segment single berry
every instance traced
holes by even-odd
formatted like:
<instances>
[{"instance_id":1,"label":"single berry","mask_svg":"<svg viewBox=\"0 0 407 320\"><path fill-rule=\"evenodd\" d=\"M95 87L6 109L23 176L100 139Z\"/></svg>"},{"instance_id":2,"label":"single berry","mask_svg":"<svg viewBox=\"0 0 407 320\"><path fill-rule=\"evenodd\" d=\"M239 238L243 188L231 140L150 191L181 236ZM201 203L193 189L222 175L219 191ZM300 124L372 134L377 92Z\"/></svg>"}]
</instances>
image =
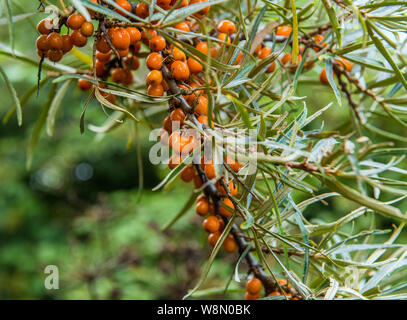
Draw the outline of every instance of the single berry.
<instances>
[{"instance_id":1,"label":"single berry","mask_svg":"<svg viewBox=\"0 0 407 320\"><path fill-rule=\"evenodd\" d=\"M210 216L203 221L203 229L209 233L214 233L219 231L220 226L218 218L214 216Z\"/></svg>"},{"instance_id":2,"label":"single berry","mask_svg":"<svg viewBox=\"0 0 407 320\"><path fill-rule=\"evenodd\" d=\"M190 71L187 64L185 62L179 61L174 61L171 65L171 71L175 79L179 81L188 79L190 75Z\"/></svg>"},{"instance_id":3,"label":"single berry","mask_svg":"<svg viewBox=\"0 0 407 320\"><path fill-rule=\"evenodd\" d=\"M163 76L161 71L157 70L152 70L147 76L146 83L147 85L154 84L161 84L163 80Z\"/></svg>"},{"instance_id":4,"label":"single berry","mask_svg":"<svg viewBox=\"0 0 407 320\"><path fill-rule=\"evenodd\" d=\"M87 91L91 89L92 85L92 83L91 82L84 79L78 79L78 87L83 91Z\"/></svg>"},{"instance_id":5,"label":"single berry","mask_svg":"<svg viewBox=\"0 0 407 320\"><path fill-rule=\"evenodd\" d=\"M164 94L164 90L162 85L160 84L151 84L153 85L149 85L147 90L147 94L153 96L163 96Z\"/></svg>"},{"instance_id":6,"label":"single berry","mask_svg":"<svg viewBox=\"0 0 407 320\"><path fill-rule=\"evenodd\" d=\"M49 48L55 50L62 50L63 48L63 42L62 38L60 34L55 32L51 32L47 37L47 40Z\"/></svg>"},{"instance_id":7,"label":"single berry","mask_svg":"<svg viewBox=\"0 0 407 320\"><path fill-rule=\"evenodd\" d=\"M238 248L237 244L233 236L232 235L228 235L224 241L223 243L223 247L226 252L231 253L235 252Z\"/></svg>"},{"instance_id":8,"label":"single berry","mask_svg":"<svg viewBox=\"0 0 407 320\"><path fill-rule=\"evenodd\" d=\"M69 35L63 35L62 38L63 43L63 47L62 49L64 53L64 54L72 50L73 46L73 42L71 36Z\"/></svg>"},{"instance_id":9,"label":"single berry","mask_svg":"<svg viewBox=\"0 0 407 320\"><path fill-rule=\"evenodd\" d=\"M219 23L218 28L217 28L220 33L224 33L229 34L229 36L236 32L236 28L235 24L231 21L227 20L224 20Z\"/></svg>"},{"instance_id":10,"label":"single berry","mask_svg":"<svg viewBox=\"0 0 407 320\"><path fill-rule=\"evenodd\" d=\"M262 285L261 281L258 278L254 277L247 282L246 287L246 291L251 294L254 295L258 294L260 292Z\"/></svg>"},{"instance_id":11,"label":"single berry","mask_svg":"<svg viewBox=\"0 0 407 320\"><path fill-rule=\"evenodd\" d=\"M71 37L73 45L74 45L78 47L84 47L87 43L87 38L81 34L82 33L78 30L74 30L71 35Z\"/></svg>"},{"instance_id":12,"label":"single berry","mask_svg":"<svg viewBox=\"0 0 407 320\"><path fill-rule=\"evenodd\" d=\"M165 49L166 47L166 40L161 36L158 35L153 37L149 40L149 46L152 51L161 51Z\"/></svg>"},{"instance_id":13,"label":"single berry","mask_svg":"<svg viewBox=\"0 0 407 320\"><path fill-rule=\"evenodd\" d=\"M112 39L112 43L114 47L118 50L124 50L129 49L130 43L130 36L128 32L124 29L122 28L114 32Z\"/></svg>"},{"instance_id":14,"label":"single berry","mask_svg":"<svg viewBox=\"0 0 407 320\"><path fill-rule=\"evenodd\" d=\"M38 23L37 28L38 32L44 35L49 35L47 34L51 33L53 24L52 20L47 19L43 19Z\"/></svg>"},{"instance_id":15,"label":"single berry","mask_svg":"<svg viewBox=\"0 0 407 320\"><path fill-rule=\"evenodd\" d=\"M222 205L220 208L220 214L223 216L228 218L232 216L233 214L234 206L232 202L229 198L225 198L222 203Z\"/></svg>"},{"instance_id":16,"label":"single berry","mask_svg":"<svg viewBox=\"0 0 407 320\"><path fill-rule=\"evenodd\" d=\"M203 66L196 60L192 58L188 58L187 62L188 66L189 69L191 73L198 73L203 71Z\"/></svg>"},{"instance_id":17,"label":"single berry","mask_svg":"<svg viewBox=\"0 0 407 320\"><path fill-rule=\"evenodd\" d=\"M82 35L86 37L89 37L93 35L94 31L94 27L92 23L90 22L84 22L81 27L80 30Z\"/></svg>"},{"instance_id":18,"label":"single berry","mask_svg":"<svg viewBox=\"0 0 407 320\"><path fill-rule=\"evenodd\" d=\"M68 17L67 22L67 26L72 29L75 30L79 30L84 22L86 21L84 17L80 14L72 14Z\"/></svg>"},{"instance_id":19,"label":"single berry","mask_svg":"<svg viewBox=\"0 0 407 320\"><path fill-rule=\"evenodd\" d=\"M154 52L147 57L146 62L147 67L151 70L159 70L162 68L163 58L160 53Z\"/></svg>"}]
</instances>

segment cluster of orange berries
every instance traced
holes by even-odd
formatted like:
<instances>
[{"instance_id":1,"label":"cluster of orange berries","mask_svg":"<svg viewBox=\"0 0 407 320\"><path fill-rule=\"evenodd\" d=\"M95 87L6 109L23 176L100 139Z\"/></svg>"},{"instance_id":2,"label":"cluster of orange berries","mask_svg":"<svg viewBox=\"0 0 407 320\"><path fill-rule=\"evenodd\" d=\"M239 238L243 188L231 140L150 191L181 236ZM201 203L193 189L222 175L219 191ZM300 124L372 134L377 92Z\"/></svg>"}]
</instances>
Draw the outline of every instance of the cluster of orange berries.
<instances>
[{"instance_id":1,"label":"cluster of orange berries","mask_svg":"<svg viewBox=\"0 0 407 320\"><path fill-rule=\"evenodd\" d=\"M64 54L65 54L72 50L73 46L82 47L86 45L89 37L91 37L94 33L94 27L92 23L85 20L85 18L80 14L71 14L64 23L69 29L73 30L71 34L60 35L61 26L54 26L52 20L46 19L41 20L37 26L37 30L41 34L36 40L37 54L41 57L47 58L53 62L57 62L61 60Z\"/></svg>"}]
</instances>

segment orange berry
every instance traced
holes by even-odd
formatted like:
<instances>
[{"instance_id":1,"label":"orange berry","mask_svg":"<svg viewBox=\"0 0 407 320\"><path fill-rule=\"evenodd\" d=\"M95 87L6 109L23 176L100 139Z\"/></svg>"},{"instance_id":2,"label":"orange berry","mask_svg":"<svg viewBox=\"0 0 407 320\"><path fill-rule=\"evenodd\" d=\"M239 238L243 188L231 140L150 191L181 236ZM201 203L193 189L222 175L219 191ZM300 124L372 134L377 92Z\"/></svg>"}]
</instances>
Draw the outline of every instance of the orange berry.
<instances>
[{"instance_id":1,"label":"orange berry","mask_svg":"<svg viewBox=\"0 0 407 320\"><path fill-rule=\"evenodd\" d=\"M236 32L236 28L235 24L231 21L227 20L224 20L220 22L217 28L220 33L224 33L229 34L229 36Z\"/></svg>"},{"instance_id":2,"label":"orange berry","mask_svg":"<svg viewBox=\"0 0 407 320\"><path fill-rule=\"evenodd\" d=\"M78 87L83 91L87 91L92 88L92 83L84 79L78 79Z\"/></svg>"},{"instance_id":3,"label":"orange berry","mask_svg":"<svg viewBox=\"0 0 407 320\"><path fill-rule=\"evenodd\" d=\"M176 9L178 9L188 6L188 0L182 0L182 1L178 6ZM171 3L172 7L173 6L179 1L177 0L172 0Z\"/></svg>"},{"instance_id":4,"label":"orange berry","mask_svg":"<svg viewBox=\"0 0 407 320\"><path fill-rule=\"evenodd\" d=\"M147 85L154 84L161 84L163 80L163 76L161 72L162 71L156 70L152 70L147 76L146 83Z\"/></svg>"},{"instance_id":5,"label":"orange berry","mask_svg":"<svg viewBox=\"0 0 407 320\"><path fill-rule=\"evenodd\" d=\"M255 53L253 54L258 56L259 53L263 47L262 44L259 44L256 48L254 52Z\"/></svg>"},{"instance_id":6,"label":"orange berry","mask_svg":"<svg viewBox=\"0 0 407 320\"><path fill-rule=\"evenodd\" d=\"M211 57L214 58L219 54L219 48L215 47L212 47L211 50Z\"/></svg>"},{"instance_id":7,"label":"orange berry","mask_svg":"<svg viewBox=\"0 0 407 320\"><path fill-rule=\"evenodd\" d=\"M188 66L189 69L191 73L198 73L203 71L203 66L196 60L192 58L188 58L187 62Z\"/></svg>"},{"instance_id":8,"label":"orange berry","mask_svg":"<svg viewBox=\"0 0 407 320\"><path fill-rule=\"evenodd\" d=\"M180 154L182 153L185 154L192 152L195 148L199 146L199 143L193 136L181 135L179 131L176 131L171 134L169 141L169 144L175 153Z\"/></svg>"},{"instance_id":9,"label":"orange berry","mask_svg":"<svg viewBox=\"0 0 407 320\"><path fill-rule=\"evenodd\" d=\"M182 180L185 182L191 182L194 178L196 174L195 171L194 167L192 165L188 165L190 166L187 166L182 170L181 175L180 174Z\"/></svg>"},{"instance_id":10,"label":"orange berry","mask_svg":"<svg viewBox=\"0 0 407 320\"><path fill-rule=\"evenodd\" d=\"M221 236L221 233L219 232L214 232L216 233L211 233L208 237L208 243L213 247L214 247Z\"/></svg>"},{"instance_id":11,"label":"orange berry","mask_svg":"<svg viewBox=\"0 0 407 320\"><path fill-rule=\"evenodd\" d=\"M129 48L122 50L117 50L117 51L119 55L119 56L123 58L128 56L129 52Z\"/></svg>"},{"instance_id":12,"label":"orange berry","mask_svg":"<svg viewBox=\"0 0 407 320\"><path fill-rule=\"evenodd\" d=\"M323 84L329 84L329 81L327 75L326 70L327 69L323 68L320 74L320 82ZM335 76L334 72L333 74L333 78Z\"/></svg>"},{"instance_id":13,"label":"orange berry","mask_svg":"<svg viewBox=\"0 0 407 320\"><path fill-rule=\"evenodd\" d=\"M290 26L281 26L277 28L276 35L279 36L285 37L289 37L292 31L292 27Z\"/></svg>"},{"instance_id":14,"label":"orange berry","mask_svg":"<svg viewBox=\"0 0 407 320\"><path fill-rule=\"evenodd\" d=\"M47 56L49 60L53 62L57 62L61 60L63 56L63 51L61 50L57 50L51 49L47 51Z\"/></svg>"},{"instance_id":15,"label":"orange berry","mask_svg":"<svg viewBox=\"0 0 407 320\"><path fill-rule=\"evenodd\" d=\"M191 31L189 25L184 21L185 22L181 22L174 26L174 28L182 31L189 32Z\"/></svg>"},{"instance_id":16,"label":"orange berry","mask_svg":"<svg viewBox=\"0 0 407 320\"><path fill-rule=\"evenodd\" d=\"M198 122L199 122L204 125L208 126L209 124L208 117L203 115L201 115L197 117Z\"/></svg>"},{"instance_id":17,"label":"orange berry","mask_svg":"<svg viewBox=\"0 0 407 320\"><path fill-rule=\"evenodd\" d=\"M260 59L264 59L266 58L271 54L272 50L272 49L268 47L265 47L261 49L258 54L258 58Z\"/></svg>"},{"instance_id":18,"label":"orange berry","mask_svg":"<svg viewBox=\"0 0 407 320\"><path fill-rule=\"evenodd\" d=\"M208 99L206 96L202 95L198 97L198 103L196 107L196 113L200 114L201 115L207 115L208 111L208 106L209 104Z\"/></svg>"},{"instance_id":19,"label":"orange berry","mask_svg":"<svg viewBox=\"0 0 407 320\"><path fill-rule=\"evenodd\" d=\"M123 69L125 70L125 77L123 81L122 82L123 85L126 86L131 85L129 84L133 83L133 75L130 70Z\"/></svg>"},{"instance_id":20,"label":"orange berry","mask_svg":"<svg viewBox=\"0 0 407 320\"><path fill-rule=\"evenodd\" d=\"M228 46L231 42L231 40L227 33L221 33L218 35L218 39L222 41L220 42L225 42L225 40Z\"/></svg>"},{"instance_id":21,"label":"orange berry","mask_svg":"<svg viewBox=\"0 0 407 320\"><path fill-rule=\"evenodd\" d=\"M340 67L344 68L347 71L351 71L353 67L350 61L344 58L340 57L338 58L340 59L335 59L334 61L340 65Z\"/></svg>"},{"instance_id":22,"label":"orange berry","mask_svg":"<svg viewBox=\"0 0 407 320\"><path fill-rule=\"evenodd\" d=\"M158 35L156 31L152 29L144 29L141 34L141 39L145 45L149 46L149 40Z\"/></svg>"},{"instance_id":23,"label":"orange berry","mask_svg":"<svg viewBox=\"0 0 407 320\"><path fill-rule=\"evenodd\" d=\"M174 61L171 65L171 71L175 79L179 81L188 79L190 75L190 71L187 64L185 62L179 61Z\"/></svg>"},{"instance_id":24,"label":"orange berry","mask_svg":"<svg viewBox=\"0 0 407 320\"><path fill-rule=\"evenodd\" d=\"M167 10L171 8L171 0L157 0L156 3L158 6L165 10Z\"/></svg>"},{"instance_id":25,"label":"orange berry","mask_svg":"<svg viewBox=\"0 0 407 320\"><path fill-rule=\"evenodd\" d=\"M203 54L207 55L209 51L208 46L209 45L205 42L200 42L196 45L196 49L203 53Z\"/></svg>"},{"instance_id":26,"label":"orange berry","mask_svg":"<svg viewBox=\"0 0 407 320\"><path fill-rule=\"evenodd\" d=\"M226 208L222 206L220 208L220 214L225 217L231 217L233 214L234 206L232 202L229 198L225 198L222 203Z\"/></svg>"},{"instance_id":27,"label":"orange berry","mask_svg":"<svg viewBox=\"0 0 407 320\"><path fill-rule=\"evenodd\" d=\"M278 279L278 284L279 282L280 286L287 286L288 284L288 282L284 279Z\"/></svg>"},{"instance_id":28,"label":"orange berry","mask_svg":"<svg viewBox=\"0 0 407 320\"><path fill-rule=\"evenodd\" d=\"M62 38L63 45L62 49L64 53L66 53L73 49L73 42L70 35L63 35Z\"/></svg>"},{"instance_id":29,"label":"orange berry","mask_svg":"<svg viewBox=\"0 0 407 320\"><path fill-rule=\"evenodd\" d=\"M129 1L125 0L116 0L115 3L125 10L129 12L133 11L132 10L131 3L130 5ZM121 11L120 13L122 14Z\"/></svg>"},{"instance_id":30,"label":"orange berry","mask_svg":"<svg viewBox=\"0 0 407 320\"><path fill-rule=\"evenodd\" d=\"M170 117L171 121L174 122L179 122L181 127L184 122L186 117L184 113L181 108L177 108L171 112Z\"/></svg>"},{"instance_id":31,"label":"orange berry","mask_svg":"<svg viewBox=\"0 0 407 320\"><path fill-rule=\"evenodd\" d=\"M259 294L253 295L248 292L246 292L245 295L245 300L256 300L260 298L260 295Z\"/></svg>"},{"instance_id":32,"label":"orange berry","mask_svg":"<svg viewBox=\"0 0 407 320\"><path fill-rule=\"evenodd\" d=\"M239 172L242 166L242 164L237 161L236 161L231 157L228 154L225 158L226 163L230 166L233 171L237 173L238 172Z\"/></svg>"},{"instance_id":33,"label":"orange berry","mask_svg":"<svg viewBox=\"0 0 407 320\"><path fill-rule=\"evenodd\" d=\"M173 47L171 50L172 55L174 60L180 61L184 61L186 60L186 56L184 52L176 47Z\"/></svg>"},{"instance_id":34,"label":"orange berry","mask_svg":"<svg viewBox=\"0 0 407 320\"><path fill-rule=\"evenodd\" d=\"M80 29L82 25L86 20L81 14L72 14L68 17L67 22L67 26L73 30L78 30Z\"/></svg>"},{"instance_id":35,"label":"orange berry","mask_svg":"<svg viewBox=\"0 0 407 320\"><path fill-rule=\"evenodd\" d=\"M148 17L149 15L149 6L147 4L143 3L139 3L136 7L136 15L141 18L144 19Z\"/></svg>"},{"instance_id":36,"label":"orange berry","mask_svg":"<svg viewBox=\"0 0 407 320\"><path fill-rule=\"evenodd\" d=\"M48 45L50 49L58 50L62 50L63 48L63 42L62 38L60 34L55 32L51 32L47 37L47 39Z\"/></svg>"},{"instance_id":37,"label":"orange berry","mask_svg":"<svg viewBox=\"0 0 407 320\"><path fill-rule=\"evenodd\" d=\"M324 40L324 36L320 35L316 35L314 38L314 42L317 44L322 45L320 46L326 47L327 45L327 43L322 40ZM313 47L313 50L317 52L321 51L320 50L319 47Z\"/></svg>"},{"instance_id":38,"label":"orange berry","mask_svg":"<svg viewBox=\"0 0 407 320\"><path fill-rule=\"evenodd\" d=\"M87 39L85 36L83 36L79 30L74 30L71 35L71 37L73 45L77 46L78 47L84 47L87 43L88 40Z\"/></svg>"},{"instance_id":39,"label":"orange berry","mask_svg":"<svg viewBox=\"0 0 407 320\"><path fill-rule=\"evenodd\" d=\"M49 44L47 40L47 36L46 35L42 35L38 37L36 41L36 45L37 49L41 51L46 51L50 49Z\"/></svg>"},{"instance_id":40,"label":"orange berry","mask_svg":"<svg viewBox=\"0 0 407 320\"><path fill-rule=\"evenodd\" d=\"M125 80L126 74L124 69L122 68L116 68L112 70L111 73L112 80L116 83L121 83Z\"/></svg>"},{"instance_id":41,"label":"orange berry","mask_svg":"<svg viewBox=\"0 0 407 320\"><path fill-rule=\"evenodd\" d=\"M111 51L110 51L106 53L98 52L96 54L96 58L100 61L102 62L106 62L110 60L111 56Z\"/></svg>"},{"instance_id":42,"label":"orange berry","mask_svg":"<svg viewBox=\"0 0 407 320\"><path fill-rule=\"evenodd\" d=\"M109 52L110 52L111 49L104 35L102 35L100 39L98 41L96 45L96 49L100 52L106 54Z\"/></svg>"},{"instance_id":43,"label":"orange berry","mask_svg":"<svg viewBox=\"0 0 407 320\"><path fill-rule=\"evenodd\" d=\"M130 36L126 29L125 29L122 28L115 31L112 38L112 43L116 49L120 50L124 50L129 49L130 43Z\"/></svg>"},{"instance_id":44,"label":"orange berry","mask_svg":"<svg viewBox=\"0 0 407 320\"><path fill-rule=\"evenodd\" d=\"M129 27L125 29L128 33L130 37L130 42L133 46L134 45L139 41L141 40L141 34L139 30L135 27Z\"/></svg>"},{"instance_id":45,"label":"orange berry","mask_svg":"<svg viewBox=\"0 0 407 320\"><path fill-rule=\"evenodd\" d=\"M37 28L38 32L44 35L49 35L47 34L51 33L53 24L52 20L47 19L43 19L38 23Z\"/></svg>"},{"instance_id":46,"label":"orange berry","mask_svg":"<svg viewBox=\"0 0 407 320\"><path fill-rule=\"evenodd\" d=\"M229 182L228 187L229 190L232 196L236 196L238 193L238 189L236 185L232 182ZM218 182L217 187L221 194L226 195L226 193L224 187L219 183Z\"/></svg>"},{"instance_id":47,"label":"orange berry","mask_svg":"<svg viewBox=\"0 0 407 320\"><path fill-rule=\"evenodd\" d=\"M103 76L105 73L106 72L105 65L104 63L98 60L97 59L95 65L96 71L96 75L99 77Z\"/></svg>"},{"instance_id":48,"label":"orange berry","mask_svg":"<svg viewBox=\"0 0 407 320\"><path fill-rule=\"evenodd\" d=\"M160 53L154 52L153 52L147 57L146 61L147 67L151 70L159 70L162 68L163 58Z\"/></svg>"},{"instance_id":49,"label":"orange berry","mask_svg":"<svg viewBox=\"0 0 407 320\"><path fill-rule=\"evenodd\" d=\"M139 66L140 68L140 63L138 58L135 56L131 56L133 57L129 57L125 59L124 58L124 62L127 67L131 68L131 70L138 70Z\"/></svg>"},{"instance_id":50,"label":"orange berry","mask_svg":"<svg viewBox=\"0 0 407 320\"><path fill-rule=\"evenodd\" d=\"M266 73L273 73L275 71L276 65L276 61L272 61L274 62L266 69Z\"/></svg>"},{"instance_id":51,"label":"orange berry","mask_svg":"<svg viewBox=\"0 0 407 320\"><path fill-rule=\"evenodd\" d=\"M216 177L215 166L214 168L213 161L211 160L207 163L205 164L205 168L204 170L206 175L208 179L215 179Z\"/></svg>"},{"instance_id":52,"label":"orange berry","mask_svg":"<svg viewBox=\"0 0 407 320\"><path fill-rule=\"evenodd\" d=\"M223 247L226 252L231 253L235 252L238 248L237 244L233 236L232 235L228 235L224 241L223 243Z\"/></svg>"},{"instance_id":53,"label":"orange berry","mask_svg":"<svg viewBox=\"0 0 407 320\"><path fill-rule=\"evenodd\" d=\"M203 223L203 229L209 233L214 233L219 231L219 228L220 226L218 218L214 216L210 216L204 220Z\"/></svg>"},{"instance_id":54,"label":"orange berry","mask_svg":"<svg viewBox=\"0 0 407 320\"><path fill-rule=\"evenodd\" d=\"M196 203L196 213L201 216L206 216L209 212L209 202L206 200L201 200Z\"/></svg>"},{"instance_id":55,"label":"orange berry","mask_svg":"<svg viewBox=\"0 0 407 320\"><path fill-rule=\"evenodd\" d=\"M209 12L210 8L210 6L208 6L195 13L194 16L201 18ZM190 5L197 3L206 2L209 0L190 0Z\"/></svg>"},{"instance_id":56,"label":"orange berry","mask_svg":"<svg viewBox=\"0 0 407 320\"><path fill-rule=\"evenodd\" d=\"M157 97L165 95L164 94L164 90L162 85L160 84L153 84L149 85L147 90L147 94L153 96L157 96Z\"/></svg>"},{"instance_id":57,"label":"orange berry","mask_svg":"<svg viewBox=\"0 0 407 320\"><path fill-rule=\"evenodd\" d=\"M262 283L258 278L254 277L247 282L246 287L246 291L251 294L254 295L258 294L260 292L262 285Z\"/></svg>"},{"instance_id":58,"label":"orange berry","mask_svg":"<svg viewBox=\"0 0 407 320\"><path fill-rule=\"evenodd\" d=\"M235 65L239 65L241 62L244 56L245 55L241 52L239 52L234 63Z\"/></svg>"},{"instance_id":59,"label":"orange berry","mask_svg":"<svg viewBox=\"0 0 407 320\"><path fill-rule=\"evenodd\" d=\"M203 182L199 175L196 175L194 178L194 184L196 189L197 187L197 189L202 187L203 186Z\"/></svg>"},{"instance_id":60,"label":"orange berry","mask_svg":"<svg viewBox=\"0 0 407 320\"><path fill-rule=\"evenodd\" d=\"M274 296L280 296L281 294L279 292L275 291L273 292L272 292L267 296L271 296L269 297Z\"/></svg>"},{"instance_id":61,"label":"orange berry","mask_svg":"<svg viewBox=\"0 0 407 320\"><path fill-rule=\"evenodd\" d=\"M90 22L84 22L81 27L80 30L82 35L86 37L89 37L93 35L94 31L94 27L92 23Z\"/></svg>"},{"instance_id":62,"label":"orange berry","mask_svg":"<svg viewBox=\"0 0 407 320\"><path fill-rule=\"evenodd\" d=\"M157 36L152 37L149 42L149 46L152 51L161 51L165 49L166 47L166 40L161 36L157 35Z\"/></svg>"}]
</instances>

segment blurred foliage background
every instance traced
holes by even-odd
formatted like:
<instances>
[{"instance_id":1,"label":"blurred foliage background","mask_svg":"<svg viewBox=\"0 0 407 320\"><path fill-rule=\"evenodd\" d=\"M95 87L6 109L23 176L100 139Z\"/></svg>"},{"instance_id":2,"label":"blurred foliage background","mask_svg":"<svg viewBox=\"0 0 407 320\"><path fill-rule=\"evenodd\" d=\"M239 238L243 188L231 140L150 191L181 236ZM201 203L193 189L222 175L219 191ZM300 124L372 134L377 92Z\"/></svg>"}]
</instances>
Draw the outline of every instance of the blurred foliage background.
<instances>
[{"instance_id":1,"label":"blurred foliage background","mask_svg":"<svg viewBox=\"0 0 407 320\"><path fill-rule=\"evenodd\" d=\"M206 240L206 235L200 226L200 220L192 211L167 232L161 232L162 227L177 214L189 197L191 187L179 181L168 191L151 192L169 170L163 165L154 167L148 160L149 149L153 143L148 140L150 127L138 125L137 140L141 149L143 172L143 185L139 185L140 177L137 152L134 143L126 150L130 126L124 126L106 135L99 135L87 129L82 136L79 130L79 118L87 97L72 83L60 109L54 137L50 138L43 131L35 151L31 170L26 170L27 150L34 125L50 88L49 82L41 90L37 98L34 94L23 108L24 118L23 126L19 129L14 115L6 125L0 124L0 299L87 299L91 298L112 299L179 299L195 284L202 267L210 252ZM312 81L299 87L298 96L306 96L310 114L334 101L334 106L312 125L318 128L323 124L326 130L346 129L349 119L348 108L338 106L329 87L316 84L321 67L316 67L305 74ZM203 288L216 288L201 296L207 298L242 298L245 289L235 283L231 284L232 291L223 296L223 290L232 276L237 255L220 254ZM20 97L37 82L37 67L0 55L0 63L15 86ZM38 14L15 24L16 49L38 61L35 51L36 23L46 15ZM307 218L332 221L352 210L355 205L336 196L324 204L311 205L305 212ZM58 265L61 281L59 290L45 290L44 285L44 268L48 265ZM106 121L106 116L98 103L94 99L87 108L86 124L101 125ZM0 115L2 119L14 104L3 81L0 87ZM14 13L34 12L39 4L35 1L15 0L13 4ZM0 30L0 43L8 46L8 28L3 20ZM378 227L392 229L391 222L378 220ZM145 70L141 68L138 81L144 82ZM157 118L157 123L166 116L163 112ZM407 238L405 233L400 240L403 244ZM291 109L292 118L299 110ZM81 51L90 53L89 45ZM392 124L379 123L381 128ZM407 210L405 201L403 211ZM373 138L381 142L380 137Z\"/></svg>"}]
</instances>

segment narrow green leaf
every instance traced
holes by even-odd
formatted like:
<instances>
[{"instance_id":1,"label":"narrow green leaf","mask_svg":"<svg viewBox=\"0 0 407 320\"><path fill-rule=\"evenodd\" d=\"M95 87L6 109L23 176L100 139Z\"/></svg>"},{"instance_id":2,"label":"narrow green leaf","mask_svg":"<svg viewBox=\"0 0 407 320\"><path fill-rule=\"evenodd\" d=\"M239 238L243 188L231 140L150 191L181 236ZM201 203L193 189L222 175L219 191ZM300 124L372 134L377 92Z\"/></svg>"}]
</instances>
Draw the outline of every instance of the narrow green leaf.
<instances>
[{"instance_id":1,"label":"narrow green leaf","mask_svg":"<svg viewBox=\"0 0 407 320\"><path fill-rule=\"evenodd\" d=\"M20 102L16 91L14 87L9 80L6 74L1 66L0 67L0 72L4 80L16 107L18 124L20 126L22 126L22 110Z\"/></svg>"}]
</instances>

